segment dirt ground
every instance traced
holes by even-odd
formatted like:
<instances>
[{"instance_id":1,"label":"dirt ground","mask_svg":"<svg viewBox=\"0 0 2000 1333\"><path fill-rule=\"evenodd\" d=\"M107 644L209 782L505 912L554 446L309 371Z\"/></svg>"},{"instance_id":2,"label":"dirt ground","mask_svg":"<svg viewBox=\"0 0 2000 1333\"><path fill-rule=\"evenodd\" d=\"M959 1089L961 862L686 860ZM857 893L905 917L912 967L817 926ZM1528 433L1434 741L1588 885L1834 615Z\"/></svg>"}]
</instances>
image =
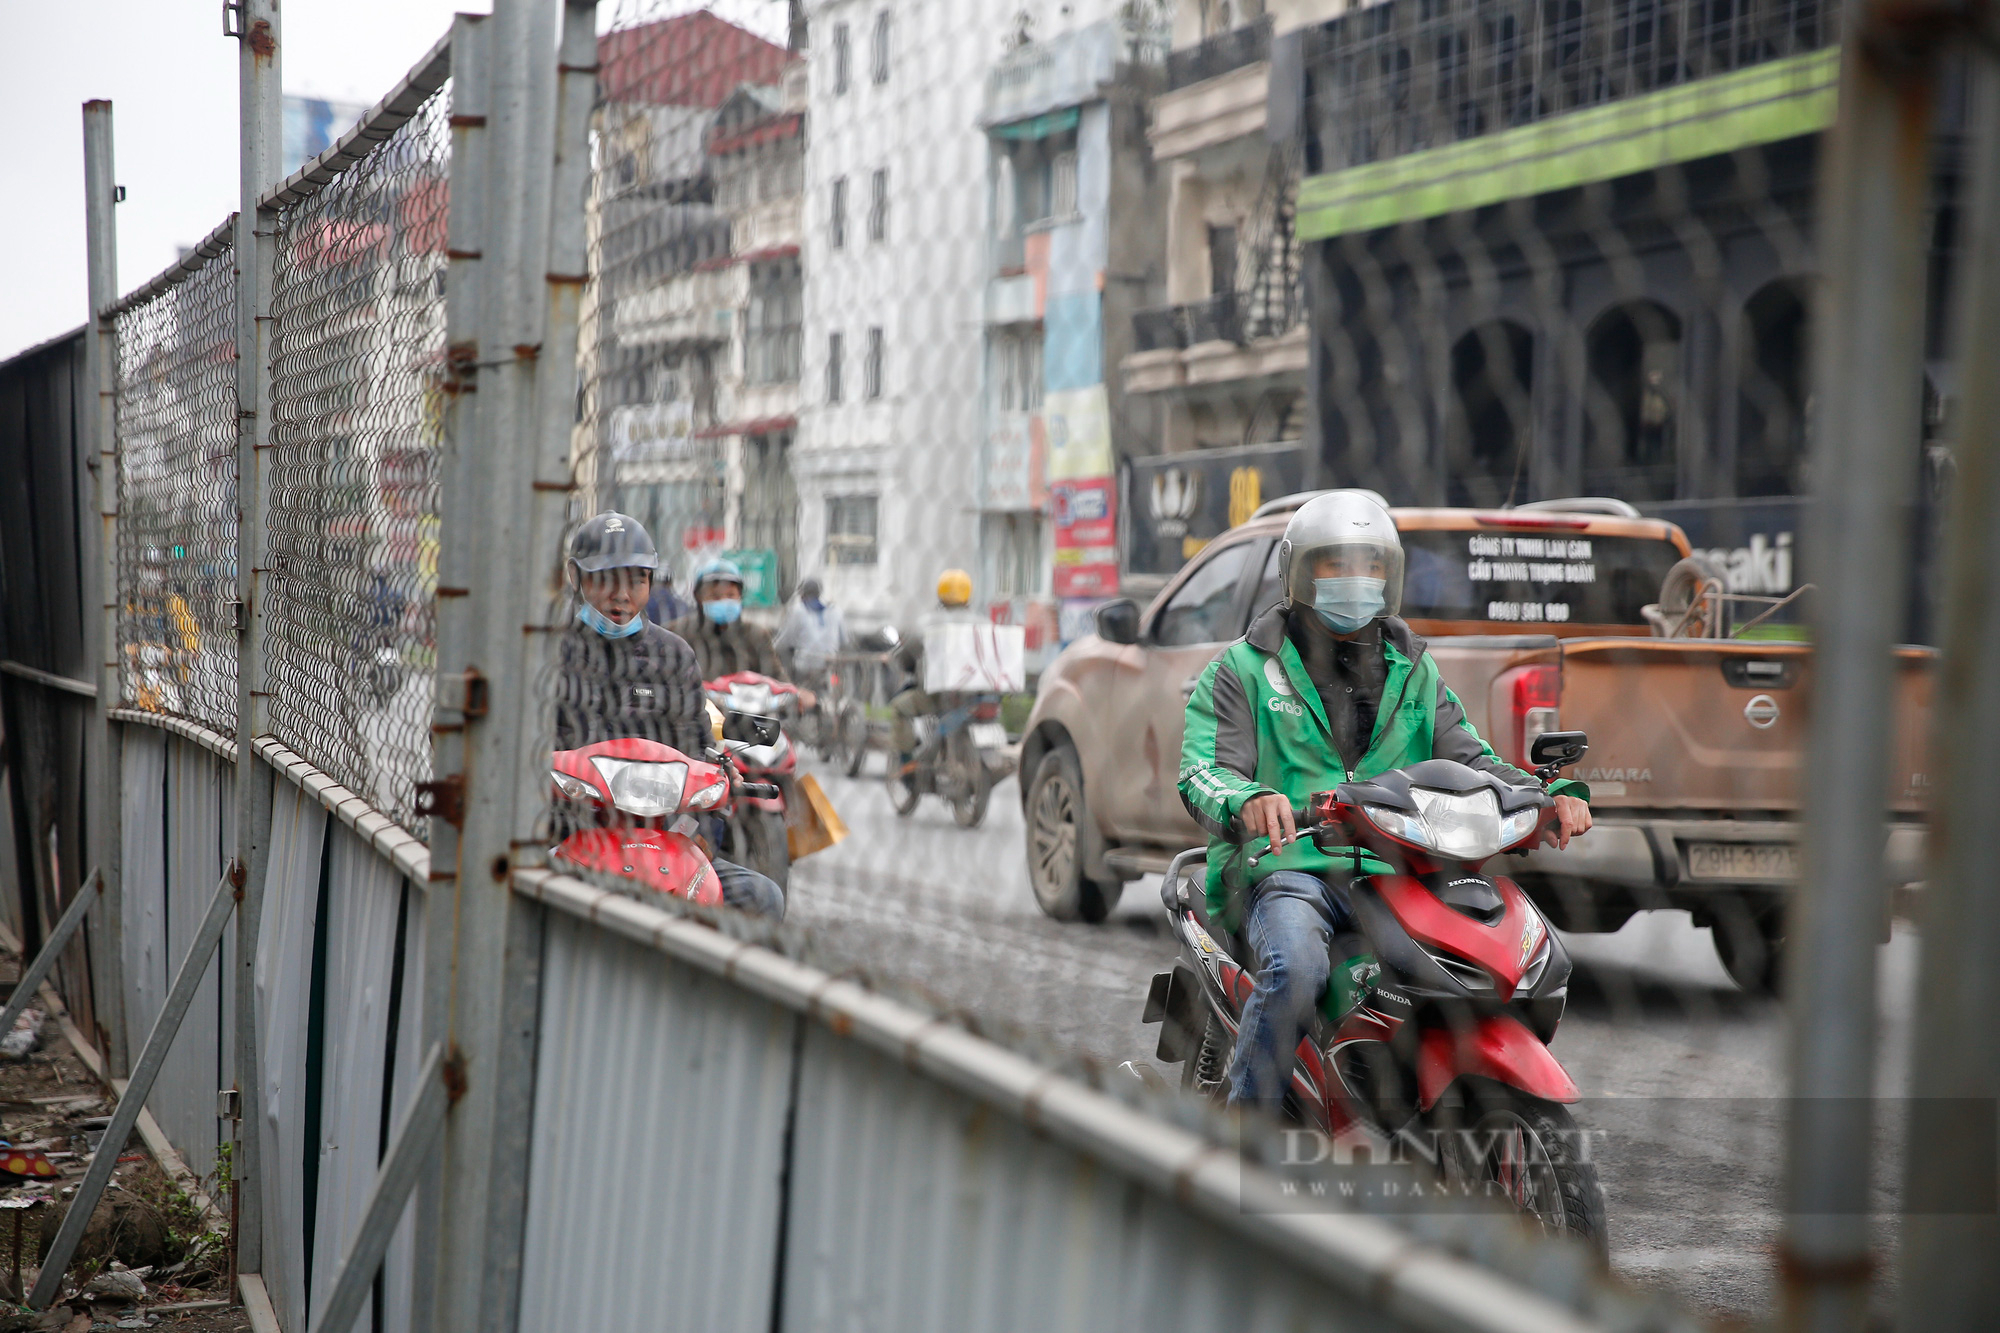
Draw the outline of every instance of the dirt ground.
<instances>
[{"instance_id":1,"label":"dirt ground","mask_svg":"<svg viewBox=\"0 0 2000 1333\"><path fill-rule=\"evenodd\" d=\"M144 1277L146 1300L74 1294L39 1315L16 1303L22 1288L32 1288L38 1275L37 1252L54 1236L67 1201L84 1174L115 1101L69 1044L53 1014L43 1024L40 1045L21 1060L0 1056L0 1138L12 1147L40 1149L61 1172L60 1178L27 1179L0 1171L0 1333L85 1333L102 1330L169 1327L189 1333L249 1333L249 1320L241 1307L227 1298L228 1241L146 1153L135 1132L71 1265L69 1293L93 1277L127 1266ZM10 991L19 967L18 956L0 951L0 995ZM18 1254L20 1287L14 1282Z\"/></svg>"}]
</instances>

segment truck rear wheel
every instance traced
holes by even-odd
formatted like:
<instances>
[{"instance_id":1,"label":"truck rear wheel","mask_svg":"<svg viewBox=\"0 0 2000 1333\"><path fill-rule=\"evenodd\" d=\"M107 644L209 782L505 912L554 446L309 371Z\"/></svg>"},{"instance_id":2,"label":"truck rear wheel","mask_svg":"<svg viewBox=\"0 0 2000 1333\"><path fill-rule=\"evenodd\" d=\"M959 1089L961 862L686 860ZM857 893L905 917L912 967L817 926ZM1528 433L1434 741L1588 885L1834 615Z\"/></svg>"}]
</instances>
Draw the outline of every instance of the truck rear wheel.
<instances>
[{"instance_id":1,"label":"truck rear wheel","mask_svg":"<svg viewBox=\"0 0 2000 1333\"><path fill-rule=\"evenodd\" d=\"M1776 995L1781 982L1785 937L1783 908L1777 904L1763 904L1747 899L1734 899L1716 911L1710 929L1717 956L1734 981L1746 992L1759 995Z\"/></svg>"},{"instance_id":2,"label":"truck rear wheel","mask_svg":"<svg viewBox=\"0 0 2000 1333\"><path fill-rule=\"evenodd\" d=\"M1050 750L1035 770L1026 803L1027 857L1031 884L1039 906L1050 917L1064 921L1102 922L1117 903L1123 882L1094 880L1082 874L1081 837L1089 819L1078 758L1066 743Z\"/></svg>"}]
</instances>

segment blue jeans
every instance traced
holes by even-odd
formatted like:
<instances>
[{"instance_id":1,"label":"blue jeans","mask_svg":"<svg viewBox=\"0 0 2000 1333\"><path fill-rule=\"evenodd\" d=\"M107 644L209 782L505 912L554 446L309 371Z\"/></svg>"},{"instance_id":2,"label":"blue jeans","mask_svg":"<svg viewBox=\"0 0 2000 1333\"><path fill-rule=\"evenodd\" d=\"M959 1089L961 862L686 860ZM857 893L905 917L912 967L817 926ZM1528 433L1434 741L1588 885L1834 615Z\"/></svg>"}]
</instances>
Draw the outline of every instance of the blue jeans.
<instances>
[{"instance_id":1,"label":"blue jeans","mask_svg":"<svg viewBox=\"0 0 2000 1333\"><path fill-rule=\"evenodd\" d=\"M1258 961L1253 993L1245 1006L1235 1050L1228 1073L1229 1103L1278 1113L1292 1074L1296 1049L1330 975L1330 942L1335 934L1357 928L1344 889L1309 873L1279 870L1250 887L1244 930Z\"/></svg>"},{"instance_id":2,"label":"blue jeans","mask_svg":"<svg viewBox=\"0 0 2000 1333\"><path fill-rule=\"evenodd\" d=\"M785 915L786 903L784 892L775 881L756 871L715 857L711 862L716 873L725 906L781 921Z\"/></svg>"}]
</instances>

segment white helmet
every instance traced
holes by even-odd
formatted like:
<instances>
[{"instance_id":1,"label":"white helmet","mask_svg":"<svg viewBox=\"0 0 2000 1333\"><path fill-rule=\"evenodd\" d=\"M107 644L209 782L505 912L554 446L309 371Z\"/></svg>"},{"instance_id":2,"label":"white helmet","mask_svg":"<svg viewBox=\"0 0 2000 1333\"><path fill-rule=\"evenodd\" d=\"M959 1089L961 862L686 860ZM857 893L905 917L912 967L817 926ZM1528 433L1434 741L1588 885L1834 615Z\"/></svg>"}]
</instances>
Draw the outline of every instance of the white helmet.
<instances>
[{"instance_id":1,"label":"white helmet","mask_svg":"<svg viewBox=\"0 0 2000 1333\"><path fill-rule=\"evenodd\" d=\"M1361 490L1340 490L1318 496L1298 509L1289 522L1279 552L1286 595L1292 604L1311 608L1316 602L1315 578L1360 578L1381 580L1382 615L1395 615L1400 608L1404 576L1404 554L1393 519L1375 496ZM1323 575L1320 570L1324 561L1332 561L1332 569Z\"/></svg>"}]
</instances>

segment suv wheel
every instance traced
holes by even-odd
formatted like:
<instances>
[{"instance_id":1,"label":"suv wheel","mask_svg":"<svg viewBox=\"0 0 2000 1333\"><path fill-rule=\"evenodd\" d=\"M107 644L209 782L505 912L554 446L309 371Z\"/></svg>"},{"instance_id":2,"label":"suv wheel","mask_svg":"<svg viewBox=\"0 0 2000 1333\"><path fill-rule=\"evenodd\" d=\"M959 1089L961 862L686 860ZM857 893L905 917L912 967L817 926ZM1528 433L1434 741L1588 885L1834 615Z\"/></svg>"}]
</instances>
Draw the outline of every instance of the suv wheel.
<instances>
[{"instance_id":1,"label":"suv wheel","mask_svg":"<svg viewBox=\"0 0 2000 1333\"><path fill-rule=\"evenodd\" d=\"M1123 887L1120 881L1098 881L1083 876L1080 861L1080 833L1089 820L1079 762L1072 748L1061 744L1050 751L1035 770L1026 805L1026 837L1030 879L1039 906L1056 920L1102 922L1117 902Z\"/></svg>"}]
</instances>

